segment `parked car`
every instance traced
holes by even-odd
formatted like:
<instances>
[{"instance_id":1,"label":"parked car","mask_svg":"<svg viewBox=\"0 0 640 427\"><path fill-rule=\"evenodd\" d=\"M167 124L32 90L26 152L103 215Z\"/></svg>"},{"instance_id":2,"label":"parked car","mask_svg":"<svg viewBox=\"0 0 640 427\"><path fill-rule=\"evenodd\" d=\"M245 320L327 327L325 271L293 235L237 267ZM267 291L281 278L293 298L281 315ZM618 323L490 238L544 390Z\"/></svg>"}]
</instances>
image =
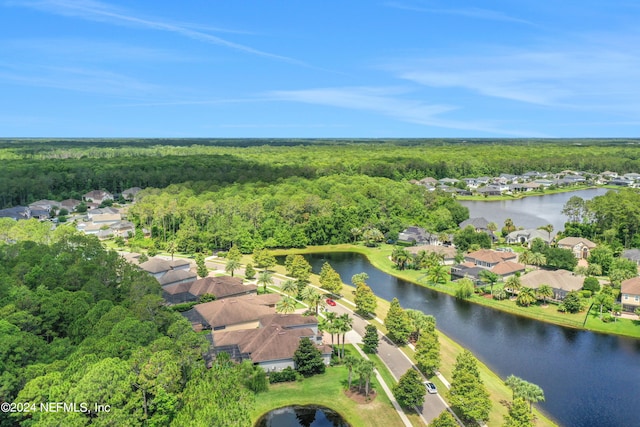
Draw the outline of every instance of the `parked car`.
<instances>
[{"instance_id":1,"label":"parked car","mask_svg":"<svg viewBox=\"0 0 640 427\"><path fill-rule=\"evenodd\" d=\"M336 306L336 302L330 298L328 298L327 300L326 298L326 303L330 306Z\"/></svg>"},{"instance_id":2,"label":"parked car","mask_svg":"<svg viewBox=\"0 0 640 427\"><path fill-rule=\"evenodd\" d=\"M426 381L425 380L424 384L426 388L428 393L432 394L436 394L437 393L437 389L435 385L432 382Z\"/></svg>"}]
</instances>

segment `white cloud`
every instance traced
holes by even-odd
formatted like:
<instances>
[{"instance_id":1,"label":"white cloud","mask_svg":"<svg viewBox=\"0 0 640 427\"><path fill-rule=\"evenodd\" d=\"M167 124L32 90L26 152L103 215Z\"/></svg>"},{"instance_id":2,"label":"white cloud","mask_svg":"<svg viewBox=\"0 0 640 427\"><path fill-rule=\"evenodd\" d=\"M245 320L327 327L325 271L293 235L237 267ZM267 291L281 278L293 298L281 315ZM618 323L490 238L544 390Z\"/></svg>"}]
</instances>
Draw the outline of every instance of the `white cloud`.
<instances>
[{"instance_id":1,"label":"white cloud","mask_svg":"<svg viewBox=\"0 0 640 427\"><path fill-rule=\"evenodd\" d=\"M234 50L300 65L307 65L302 62L285 56L278 55L263 51L241 44L232 42L197 29L198 25L175 23L154 18L150 19L139 17L104 3L92 0L42 0L40 1L10 1L5 4L31 8L65 16L77 17L83 19L117 25L127 26L169 32L210 44L222 46Z\"/></svg>"},{"instance_id":2,"label":"white cloud","mask_svg":"<svg viewBox=\"0 0 640 427\"><path fill-rule=\"evenodd\" d=\"M474 19L508 22L530 25L534 25L532 22L512 16L500 11L486 9L474 7L462 8L452 8L448 9L440 8L430 8L415 6L409 4L397 2L389 2L387 6L414 12L418 12L436 14L461 16Z\"/></svg>"},{"instance_id":3,"label":"white cloud","mask_svg":"<svg viewBox=\"0 0 640 427\"><path fill-rule=\"evenodd\" d=\"M477 49L474 54L403 60L400 68L397 61L385 68L394 69L399 77L424 86L439 88L461 88L486 96L545 106L573 109L590 109L597 110L614 108L619 111L638 112L636 100L640 94L640 56L636 45L624 43L615 47L576 42L572 45L532 48L527 50L517 49Z\"/></svg>"},{"instance_id":4,"label":"white cloud","mask_svg":"<svg viewBox=\"0 0 640 427\"><path fill-rule=\"evenodd\" d=\"M302 90L274 91L268 93L266 97L276 101L285 101L327 106L371 112L406 122L420 125L463 130L487 132L501 134L523 136L532 134L529 132L521 131L515 132L498 128L496 123L473 121L462 121L443 119L440 115L453 111L458 108L450 105L430 104L400 96L407 93L407 89L397 88L351 87L341 87L339 88L319 88Z\"/></svg>"}]
</instances>

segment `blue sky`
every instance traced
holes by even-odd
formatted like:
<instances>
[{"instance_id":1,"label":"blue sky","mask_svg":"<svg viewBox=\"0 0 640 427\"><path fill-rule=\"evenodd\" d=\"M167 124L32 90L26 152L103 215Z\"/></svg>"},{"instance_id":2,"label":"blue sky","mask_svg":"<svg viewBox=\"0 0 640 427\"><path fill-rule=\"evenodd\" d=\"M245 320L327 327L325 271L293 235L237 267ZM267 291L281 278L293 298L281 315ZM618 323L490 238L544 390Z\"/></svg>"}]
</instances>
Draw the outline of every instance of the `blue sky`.
<instances>
[{"instance_id":1,"label":"blue sky","mask_svg":"<svg viewBox=\"0 0 640 427\"><path fill-rule=\"evenodd\" d=\"M551 2L526 0L464 1L343 1L254 1L190 0L184 1L0 0L0 137L457 137L639 137L640 123L640 1L594 0Z\"/></svg>"}]
</instances>

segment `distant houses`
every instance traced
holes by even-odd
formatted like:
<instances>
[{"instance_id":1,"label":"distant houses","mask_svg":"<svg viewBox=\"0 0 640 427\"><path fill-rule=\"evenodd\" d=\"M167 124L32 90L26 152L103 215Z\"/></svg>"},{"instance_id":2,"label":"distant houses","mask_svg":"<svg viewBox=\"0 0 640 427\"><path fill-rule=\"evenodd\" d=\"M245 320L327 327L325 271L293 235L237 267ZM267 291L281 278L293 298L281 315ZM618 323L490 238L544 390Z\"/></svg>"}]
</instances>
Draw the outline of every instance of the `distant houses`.
<instances>
[{"instance_id":1,"label":"distant houses","mask_svg":"<svg viewBox=\"0 0 640 427\"><path fill-rule=\"evenodd\" d=\"M571 250L574 255L577 259L586 259L590 256L590 251L596 247L597 245L593 242L585 238L579 237L565 237L557 242L557 245L559 248Z\"/></svg>"},{"instance_id":2,"label":"distant houses","mask_svg":"<svg viewBox=\"0 0 640 427\"><path fill-rule=\"evenodd\" d=\"M521 286L537 289L543 285L549 285L553 290L554 294L553 299L558 300L563 300L569 292L579 290L583 287L584 277L576 275L570 271L564 270L557 270L553 271L540 269L532 271L520 277Z\"/></svg>"},{"instance_id":3,"label":"distant houses","mask_svg":"<svg viewBox=\"0 0 640 427\"><path fill-rule=\"evenodd\" d=\"M401 244L410 245L441 245L438 235L429 232L422 228L415 226L411 226L402 231L398 236L397 242Z\"/></svg>"}]
</instances>

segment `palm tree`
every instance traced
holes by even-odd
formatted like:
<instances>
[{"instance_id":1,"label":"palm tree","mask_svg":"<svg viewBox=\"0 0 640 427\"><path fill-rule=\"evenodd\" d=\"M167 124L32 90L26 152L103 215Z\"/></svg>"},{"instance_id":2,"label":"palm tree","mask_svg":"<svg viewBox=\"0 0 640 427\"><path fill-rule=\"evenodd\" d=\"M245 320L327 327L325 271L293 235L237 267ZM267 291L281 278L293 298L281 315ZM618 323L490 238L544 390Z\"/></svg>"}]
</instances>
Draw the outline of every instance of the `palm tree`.
<instances>
[{"instance_id":1,"label":"palm tree","mask_svg":"<svg viewBox=\"0 0 640 427\"><path fill-rule=\"evenodd\" d=\"M493 286L498 282L500 277L499 275L488 270L484 270L480 272L479 276L482 282L487 283L490 287L491 294L493 297Z\"/></svg>"},{"instance_id":2,"label":"palm tree","mask_svg":"<svg viewBox=\"0 0 640 427\"><path fill-rule=\"evenodd\" d=\"M295 281L290 279L291 280L287 280L281 284L281 290L286 294L290 296L292 296L297 295L298 291L298 287L296 282Z\"/></svg>"},{"instance_id":3,"label":"palm tree","mask_svg":"<svg viewBox=\"0 0 640 427\"><path fill-rule=\"evenodd\" d=\"M526 287L521 287L521 288L516 300L517 304L524 306L529 306L537 300L535 292L532 288Z\"/></svg>"},{"instance_id":4,"label":"palm tree","mask_svg":"<svg viewBox=\"0 0 640 427\"><path fill-rule=\"evenodd\" d=\"M226 272L231 274L232 277L234 277L234 271L239 269L241 265L240 262L234 259L231 259L227 261L225 268Z\"/></svg>"},{"instance_id":5,"label":"palm tree","mask_svg":"<svg viewBox=\"0 0 640 427\"><path fill-rule=\"evenodd\" d=\"M546 305L547 303L547 298L550 298L554 296L554 292L550 285L542 284L537 290L537 294L538 296L543 298L543 304Z\"/></svg>"},{"instance_id":6,"label":"palm tree","mask_svg":"<svg viewBox=\"0 0 640 427\"><path fill-rule=\"evenodd\" d=\"M539 227L537 228L548 232L548 242L550 245L551 241L551 234L554 228L552 224L547 224L547 225Z\"/></svg>"},{"instance_id":7,"label":"palm tree","mask_svg":"<svg viewBox=\"0 0 640 427\"><path fill-rule=\"evenodd\" d=\"M516 396L521 396L524 383L522 379L514 375L510 375L506 378L505 383L512 391L512 400L515 400Z\"/></svg>"},{"instance_id":8,"label":"palm tree","mask_svg":"<svg viewBox=\"0 0 640 427\"><path fill-rule=\"evenodd\" d=\"M392 252L391 257L392 260L396 265L399 270L404 270L407 264L411 257L411 256L407 250L403 248L395 247Z\"/></svg>"},{"instance_id":9,"label":"palm tree","mask_svg":"<svg viewBox=\"0 0 640 427\"><path fill-rule=\"evenodd\" d=\"M284 296L276 305L276 312L278 313L289 314L294 312L296 308L296 301L292 298L288 296Z\"/></svg>"},{"instance_id":10,"label":"palm tree","mask_svg":"<svg viewBox=\"0 0 640 427\"><path fill-rule=\"evenodd\" d=\"M532 252L530 255L529 263L538 267L542 265L546 264L546 258L544 254L536 252Z\"/></svg>"},{"instance_id":11,"label":"palm tree","mask_svg":"<svg viewBox=\"0 0 640 427\"><path fill-rule=\"evenodd\" d=\"M371 377L374 371L374 362L370 360L362 360L357 367L357 371L359 374L361 379L365 380L365 396L368 396Z\"/></svg>"},{"instance_id":12,"label":"palm tree","mask_svg":"<svg viewBox=\"0 0 640 427\"><path fill-rule=\"evenodd\" d=\"M338 315L334 312L330 311L325 313L325 319L321 321L321 329L331 334L332 349L334 345L334 334L336 333L335 328L335 323Z\"/></svg>"},{"instance_id":13,"label":"palm tree","mask_svg":"<svg viewBox=\"0 0 640 427\"><path fill-rule=\"evenodd\" d=\"M301 294L302 299L310 306L315 307L315 314L318 315L319 306L324 305L324 296L318 292L315 288L310 287L306 287Z\"/></svg>"},{"instance_id":14,"label":"palm tree","mask_svg":"<svg viewBox=\"0 0 640 427\"><path fill-rule=\"evenodd\" d=\"M171 239L173 240L168 241L166 245L166 250L171 254L171 258L173 261L174 253L176 252L177 248L177 244L176 244L175 240Z\"/></svg>"},{"instance_id":15,"label":"palm tree","mask_svg":"<svg viewBox=\"0 0 640 427\"><path fill-rule=\"evenodd\" d=\"M351 387L352 377L352 373L353 369L357 367L360 362L359 358L353 355L348 355L344 358L343 362L346 368L348 368L349 372L348 379L348 388L350 391Z\"/></svg>"},{"instance_id":16,"label":"palm tree","mask_svg":"<svg viewBox=\"0 0 640 427\"><path fill-rule=\"evenodd\" d=\"M525 266L531 263L532 252L528 250L525 250L524 252L519 255L518 260L520 263L525 265Z\"/></svg>"},{"instance_id":17,"label":"palm tree","mask_svg":"<svg viewBox=\"0 0 640 427\"><path fill-rule=\"evenodd\" d=\"M428 280L435 284L445 284L449 276L449 272L445 266L440 264L438 264L433 266L429 269Z\"/></svg>"},{"instance_id":18,"label":"palm tree","mask_svg":"<svg viewBox=\"0 0 640 427\"><path fill-rule=\"evenodd\" d=\"M544 393L541 387L538 386L538 385L526 382L521 389L520 393L523 398L529 402L530 406L530 412L532 409L532 403L535 402L544 401L545 399Z\"/></svg>"},{"instance_id":19,"label":"palm tree","mask_svg":"<svg viewBox=\"0 0 640 427\"><path fill-rule=\"evenodd\" d=\"M342 347L341 358L345 358L344 357L345 337L347 332L351 331L353 326L353 319L346 313L338 317L339 322L337 324L339 334L342 333Z\"/></svg>"},{"instance_id":20,"label":"palm tree","mask_svg":"<svg viewBox=\"0 0 640 427\"><path fill-rule=\"evenodd\" d=\"M508 277L505 283L505 288L508 289L512 296L521 288L521 284L520 279L518 276L515 275Z\"/></svg>"},{"instance_id":21,"label":"palm tree","mask_svg":"<svg viewBox=\"0 0 640 427\"><path fill-rule=\"evenodd\" d=\"M264 293L268 292L267 291L267 285L269 285L273 284L272 273L267 270L263 270L259 275L257 281L258 284L262 284Z\"/></svg>"}]
</instances>

